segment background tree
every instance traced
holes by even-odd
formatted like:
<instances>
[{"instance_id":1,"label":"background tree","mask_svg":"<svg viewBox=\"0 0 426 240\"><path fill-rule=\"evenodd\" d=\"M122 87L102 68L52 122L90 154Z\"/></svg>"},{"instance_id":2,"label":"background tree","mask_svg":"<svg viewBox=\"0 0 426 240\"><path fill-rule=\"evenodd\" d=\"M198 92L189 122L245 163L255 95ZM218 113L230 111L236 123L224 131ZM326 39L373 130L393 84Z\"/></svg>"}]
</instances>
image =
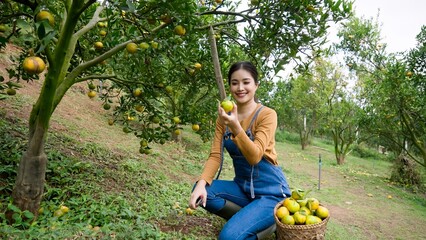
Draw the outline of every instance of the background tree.
<instances>
[{"instance_id":1,"label":"background tree","mask_svg":"<svg viewBox=\"0 0 426 240\"><path fill-rule=\"evenodd\" d=\"M360 88L359 93L360 102L365 115L363 122L371 134L376 134L381 137L387 139L388 147L397 154L407 154L419 164L425 166L426 164L424 140L426 136L425 127L424 71L424 67L422 63L424 47L424 27L418 37L418 46L408 53L390 54L386 52L386 45L381 42L379 25L371 20L352 18L339 33L342 40L338 47L345 52L348 65L357 73Z\"/></svg>"}]
</instances>

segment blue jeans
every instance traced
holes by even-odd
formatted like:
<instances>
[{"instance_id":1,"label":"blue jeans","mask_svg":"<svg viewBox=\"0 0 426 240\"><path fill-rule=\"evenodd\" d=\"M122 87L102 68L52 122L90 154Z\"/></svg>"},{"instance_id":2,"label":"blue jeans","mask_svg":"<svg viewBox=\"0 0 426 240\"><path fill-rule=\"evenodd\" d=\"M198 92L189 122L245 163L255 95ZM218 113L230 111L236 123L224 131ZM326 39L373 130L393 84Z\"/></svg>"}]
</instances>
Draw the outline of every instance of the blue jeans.
<instances>
[{"instance_id":1,"label":"blue jeans","mask_svg":"<svg viewBox=\"0 0 426 240\"><path fill-rule=\"evenodd\" d=\"M264 230L274 224L273 210L277 203L285 198L284 196L262 195L256 196L253 200L249 194L245 193L235 181L223 180L214 180L211 185L207 187L207 191L208 195L205 209L213 213L217 212L223 208L225 204L225 200L231 201L236 204L242 207L233 217L228 220L221 231L218 239L230 240L245 239L256 239L256 234Z\"/></svg>"},{"instance_id":2,"label":"blue jeans","mask_svg":"<svg viewBox=\"0 0 426 240\"><path fill-rule=\"evenodd\" d=\"M272 164L264 158L256 165L250 165L237 147L230 138L230 134L227 130L223 138L224 146L232 158L235 172L235 176L234 180L213 180L212 185L206 186L207 194L207 200L205 209L212 213L216 213L224 207L226 200L235 203L243 208L233 215L224 226L219 236L219 239L229 240L244 239L256 239L256 234L275 224L273 213L276 204L291 195L286 178L280 167ZM252 132L249 129L246 134L253 140Z\"/></svg>"},{"instance_id":3,"label":"blue jeans","mask_svg":"<svg viewBox=\"0 0 426 240\"><path fill-rule=\"evenodd\" d=\"M216 213L222 209L225 205L226 201L230 201L242 207L237 213L230 218L224 226L219 236L219 239L227 240L250 239L257 239L256 234L275 224L273 213L276 204L291 195L285 175L279 166L275 166L263 157L257 165L250 165L233 141L231 139L231 133L227 128L222 140L223 145L232 158L236 177L232 180L213 180L211 185L206 186L207 194L206 210L212 213ZM253 141L255 138L251 131L253 123L262 107L255 113L246 133L249 138Z\"/></svg>"}]
</instances>

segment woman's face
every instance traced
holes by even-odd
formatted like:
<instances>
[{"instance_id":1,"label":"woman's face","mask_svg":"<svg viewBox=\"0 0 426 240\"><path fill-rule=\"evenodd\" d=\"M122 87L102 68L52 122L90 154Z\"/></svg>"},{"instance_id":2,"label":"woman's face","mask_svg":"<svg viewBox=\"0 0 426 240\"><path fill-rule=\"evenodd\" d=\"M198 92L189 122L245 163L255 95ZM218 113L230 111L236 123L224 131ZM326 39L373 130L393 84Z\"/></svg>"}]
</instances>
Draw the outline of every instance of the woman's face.
<instances>
[{"instance_id":1,"label":"woman's face","mask_svg":"<svg viewBox=\"0 0 426 240\"><path fill-rule=\"evenodd\" d=\"M233 97L237 103L237 105L249 103L250 101L254 101L254 99L255 93L258 87L258 86L255 82L251 74L247 71L243 69L240 69L232 73L230 83L230 90Z\"/></svg>"}]
</instances>

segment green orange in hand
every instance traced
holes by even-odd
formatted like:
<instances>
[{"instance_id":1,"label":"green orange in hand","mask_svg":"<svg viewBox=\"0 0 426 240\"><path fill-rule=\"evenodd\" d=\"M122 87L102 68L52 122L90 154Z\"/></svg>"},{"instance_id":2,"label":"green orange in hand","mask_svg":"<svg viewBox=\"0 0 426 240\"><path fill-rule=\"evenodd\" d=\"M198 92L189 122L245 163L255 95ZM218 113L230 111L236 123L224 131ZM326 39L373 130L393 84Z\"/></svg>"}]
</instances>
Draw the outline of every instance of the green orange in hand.
<instances>
[{"instance_id":1,"label":"green orange in hand","mask_svg":"<svg viewBox=\"0 0 426 240\"><path fill-rule=\"evenodd\" d=\"M232 111L233 107L234 107L234 103L230 100L230 97L225 98L221 103L221 107L225 110L225 112L229 113L228 112Z\"/></svg>"}]
</instances>

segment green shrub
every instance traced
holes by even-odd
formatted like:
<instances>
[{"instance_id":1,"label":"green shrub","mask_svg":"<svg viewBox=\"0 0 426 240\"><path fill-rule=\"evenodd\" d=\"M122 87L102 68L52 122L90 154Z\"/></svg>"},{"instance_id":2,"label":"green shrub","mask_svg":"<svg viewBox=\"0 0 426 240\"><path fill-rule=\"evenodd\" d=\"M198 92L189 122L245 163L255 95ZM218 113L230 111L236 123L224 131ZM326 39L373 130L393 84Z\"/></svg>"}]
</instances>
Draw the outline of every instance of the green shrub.
<instances>
[{"instance_id":1,"label":"green shrub","mask_svg":"<svg viewBox=\"0 0 426 240\"><path fill-rule=\"evenodd\" d=\"M295 144L300 144L300 138L299 134L290 132L283 130L275 132L277 133L275 137L277 142L289 142Z\"/></svg>"},{"instance_id":2,"label":"green shrub","mask_svg":"<svg viewBox=\"0 0 426 240\"><path fill-rule=\"evenodd\" d=\"M383 154L378 152L376 149L369 148L363 144L354 144L352 147L352 155L362 158L373 159L380 159L384 160L386 156L386 155Z\"/></svg>"}]
</instances>

